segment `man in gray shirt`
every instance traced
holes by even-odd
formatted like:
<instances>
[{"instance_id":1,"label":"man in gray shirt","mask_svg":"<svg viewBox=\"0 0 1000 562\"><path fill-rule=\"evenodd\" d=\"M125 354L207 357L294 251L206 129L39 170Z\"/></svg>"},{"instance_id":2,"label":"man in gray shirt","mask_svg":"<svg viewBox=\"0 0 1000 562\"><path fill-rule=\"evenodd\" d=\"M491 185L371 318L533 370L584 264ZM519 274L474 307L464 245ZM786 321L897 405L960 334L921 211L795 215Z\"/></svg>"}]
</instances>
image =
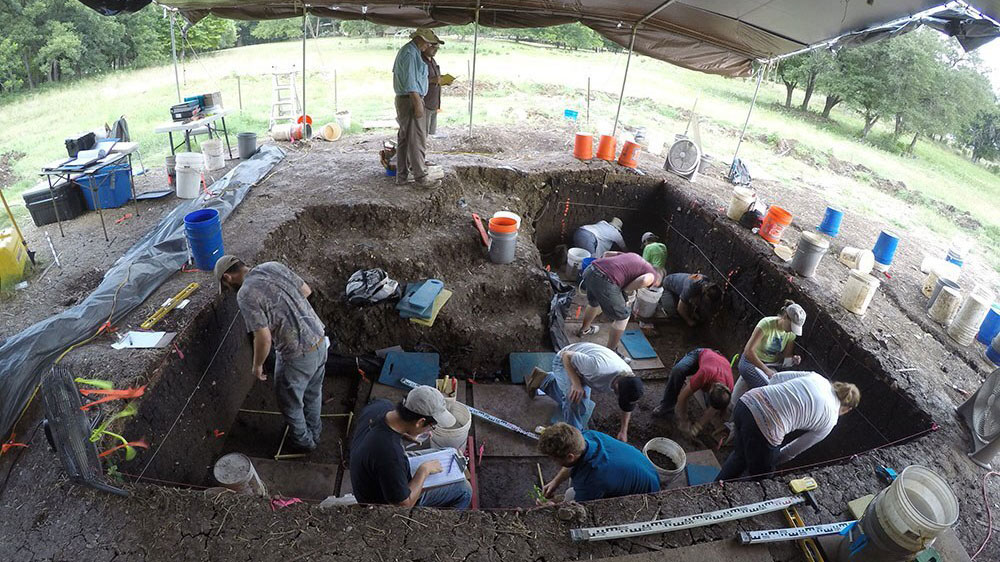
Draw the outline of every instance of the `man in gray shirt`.
<instances>
[{"instance_id":1,"label":"man in gray shirt","mask_svg":"<svg viewBox=\"0 0 1000 562\"><path fill-rule=\"evenodd\" d=\"M225 289L237 291L237 301L248 331L253 333L253 375L261 381L267 380L263 365L273 346L277 354L274 377L276 398L289 429L290 444L293 449L310 451L316 448L322 429L321 421L322 389L329 343L324 334L325 327L306 299L311 293L311 289L302 279L283 264L276 262L266 262L251 269L233 255L224 255L215 264L214 273L220 284L220 293Z\"/></svg>"},{"instance_id":2,"label":"man in gray shirt","mask_svg":"<svg viewBox=\"0 0 1000 562\"><path fill-rule=\"evenodd\" d=\"M582 226L577 229L573 236L573 246L590 251L591 257L596 258L603 257L606 252L615 248L623 252L627 250L621 231L623 224L620 218L613 217L611 221L600 221L596 223Z\"/></svg>"}]
</instances>

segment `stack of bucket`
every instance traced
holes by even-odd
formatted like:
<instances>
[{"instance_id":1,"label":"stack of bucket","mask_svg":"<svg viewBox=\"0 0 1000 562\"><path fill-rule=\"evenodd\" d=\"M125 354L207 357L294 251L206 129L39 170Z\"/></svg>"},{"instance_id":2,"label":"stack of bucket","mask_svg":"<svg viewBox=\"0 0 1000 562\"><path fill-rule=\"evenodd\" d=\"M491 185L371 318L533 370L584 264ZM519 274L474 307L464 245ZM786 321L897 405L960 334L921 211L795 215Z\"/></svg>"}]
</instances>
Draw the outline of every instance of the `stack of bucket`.
<instances>
[{"instance_id":1,"label":"stack of bucket","mask_svg":"<svg viewBox=\"0 0 1000 562\"><path fill-rule=\"evenodd\" d=\"M177 197L188 199L193 199L199 196L202 181L203 159L201 154L195 153L186 152L175 154L176 162L175 166L176 172L176 193Z\"/></svg>"},{"instance_id":2,"label":"stack of bucket","mask_svg":"<svg viewBox=\"0 0 1000 562\"><path fill-rule=\"evenodd\" d=\"M881 272L887 272L892 262L899 243L899 237L892 232L883 230L880 234L872 251L874 255L875 259L874 269Z\"/></svg>"},{"instance_id":3,"label":"stack of bucket","mask_svg":"<svg viewBox=\"0 0 1000 562\"><path fill-rule=\"evenodd\" d=\"M201 147L204 158L205 168L210 171L221 169L225 167L225 161L221 139L210 139L201 143Z\"/></svg>"},{"instance_id":4,"label":"stack of bucket","mask_svg":"<svg viewBox=\"0 0 1000 562\"><path fill-rule=\"evenodd\" d=\"M488 230L490 241L488 252L490 261L497 264L507 264L514 261L516 244L520 220L509 216L496 215L489 220Z\"/></svg>"}]
</instances>

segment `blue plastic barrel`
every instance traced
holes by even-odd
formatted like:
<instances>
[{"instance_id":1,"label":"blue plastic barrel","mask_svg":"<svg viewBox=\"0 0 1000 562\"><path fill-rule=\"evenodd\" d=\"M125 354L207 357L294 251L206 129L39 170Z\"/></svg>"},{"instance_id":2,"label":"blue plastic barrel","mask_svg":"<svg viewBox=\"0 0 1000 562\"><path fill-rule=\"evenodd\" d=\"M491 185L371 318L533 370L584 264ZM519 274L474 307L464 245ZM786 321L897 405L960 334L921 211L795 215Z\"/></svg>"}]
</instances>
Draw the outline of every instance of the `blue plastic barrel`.
<instances>
[{"instance_id":1,"label":"blue plastic barrel","mask_svg":"<svg viewBox=\"0 0 1000 562\"><path fill-rule=\"evenodd\" d=\"M204 271L212 271L217 261L224 253L220 218L217 209L203 209L187 214L184 219L186 236L190 250L197 268Z\"/></svg>"},{"instance_id":2,"label":"blue plastic barrel","mask_svg":"<svg viewBox=\"0 0 1000 562\"><path fill-rule=\"evenodd\" d=\"M824 217L821 223L817 228L817 231L835 238L839 233L843 217L843 211L837 208L827 206Z\"/></svg>"},{"instance_id":3,"label":"blue plastic barrel","mask_svg":"<svg viewBox=\"0 0 1000 562\"><path fill-rule=\"evenodd\" d=\"M993 339L1000 331L1000 304L993 304L993 305L981 325L976 339L983 344L990 345Z\"/></svg>"},{"instance_id":4,"label":"blue plastic barrel","mask_svg":"<svg viewBox=\"0 0 1000 562\"><path fill-rule=\"evenodd\" d=\"M891 265L899 242L899 237L888 231L882 231L879 236L877 241L872 251L876 262L885 266Z\"/></svg>"}]
</instances>

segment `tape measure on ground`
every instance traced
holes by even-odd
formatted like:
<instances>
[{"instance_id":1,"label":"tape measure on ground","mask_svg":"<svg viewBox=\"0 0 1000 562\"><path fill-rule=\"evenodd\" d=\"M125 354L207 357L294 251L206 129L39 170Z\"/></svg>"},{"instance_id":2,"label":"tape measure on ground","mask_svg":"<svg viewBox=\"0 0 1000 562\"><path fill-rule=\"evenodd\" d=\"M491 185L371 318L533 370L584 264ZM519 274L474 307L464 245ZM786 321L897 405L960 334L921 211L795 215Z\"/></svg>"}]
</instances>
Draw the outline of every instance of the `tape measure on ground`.
<instances>
[{"instance_id":1,"label":"tape measure on ground","mask_svg":"<svg viewBox=\"0 0 1000 562\"><path fill-rule=\"evenodd\" d=\"M640 536L688 529L722 523L774 512L806 502L805 498L798 496L790 496L711 512L665 519L610 526L573 529L569 532L573 541L598 541Z\"/></svg>"},{"instance_id":2,"label":"tape measure on ground","mask_svg":"<svg viewBox=\"0 0 1000 562\"><path fill-rule=\"evenodd\" d=\"M534 440L539 440L539 435L533 432L524 429L512 423L477 409L470 406L466 406L471 414L484 420ZM416 388L418 385L414 382L405 378L401 378L400 383L411 388Z\"/></svg>"},{"instance_id":3,"label":"tape measure on ground","mask_svg":"<svg viewBox=\"0 0 1000 562\"><path fill-rule=\"evenodd\" d=\"M739 542L744 545L780 542L837 534L847 527L855 523L857 521L849 521L835 523L802 527L755 531L744 531L739 534Z\"/></svg>"}]
</instances>

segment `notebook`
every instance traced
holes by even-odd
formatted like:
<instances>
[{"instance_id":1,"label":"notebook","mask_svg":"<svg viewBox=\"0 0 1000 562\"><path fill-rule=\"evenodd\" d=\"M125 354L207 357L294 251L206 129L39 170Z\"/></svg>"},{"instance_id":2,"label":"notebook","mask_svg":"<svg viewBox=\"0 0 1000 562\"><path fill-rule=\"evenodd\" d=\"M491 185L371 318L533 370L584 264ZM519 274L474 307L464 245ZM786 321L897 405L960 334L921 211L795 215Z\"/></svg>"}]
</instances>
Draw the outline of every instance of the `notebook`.
<instances>
[{"instance_id":1,"label":"notebook","mask_svg":"<svg viewBox=\"0 0 1000 562\"><path fill-rule=\"evenodd\" d=\"M424 489L441 486L465 480L465 461L458 454L457 450L453 448L446 448L414 456L408 458L411 475L416 473L418 467L425 462L436 460L441 463L443 471L427 477L423 485Z\"/></svg>"}]
</instances>

